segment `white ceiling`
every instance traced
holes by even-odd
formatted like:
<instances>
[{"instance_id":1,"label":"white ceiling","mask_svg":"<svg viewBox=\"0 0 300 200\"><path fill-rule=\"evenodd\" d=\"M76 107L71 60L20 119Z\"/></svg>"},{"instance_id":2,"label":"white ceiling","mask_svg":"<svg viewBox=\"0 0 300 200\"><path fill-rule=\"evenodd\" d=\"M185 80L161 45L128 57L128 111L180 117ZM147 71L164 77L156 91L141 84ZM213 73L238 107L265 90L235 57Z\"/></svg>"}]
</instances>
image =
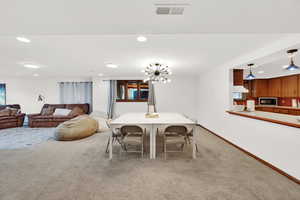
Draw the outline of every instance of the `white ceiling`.
<instances>
[{"instance_id":1,"label":"white ceiling","mask_svg":"<svg viewBox=\"0 0 300 200\"><path fill-rule=\"evenodd\" d=\"M1 70L1 76L31 76L35 73L39 73L42 76L90 76L101 73L108 77L131 77L142 76L141 70L145 68L151 62L159 61L169 65L175 76L186 75L196 75L209 68L218 66L241 55L270 43L282 37L282 35L270 34L255 35L239 34L200 34L196 35L150 35L147 42L141 43L136 41L136 36L129 35L125 36L30 36L31 43L22 43L18 41L13 37L0 37L0 66L6 70ZM40 70L23 68L21 64L25 62L43 66ZM105 62L110 62L119 65L119 68L115 69L105 67Z\"/></svg>"},{"instance_id":2,"label":"white ceiling","mask_svg":"<svg viewBox=\"0 0 300 200\"><path fill-rule=\"evenodd\" d=\"M92 76L102 72L106 77L132 77L141 76L141 70L152 61L160 61L170 66L175 75L195 75L206 69L225 63L237 57L255 50L280 39L287 33L300 32L300 28L297 24L300 1L296 0L275 1L271 0L257 0L247 1L229 0L225 1L215 0L200 1L196 0L149 0L145 1L139 0L126 1L122 0L91 0L87 1L65 0L38 1L34 0L19 1L15 0L10 0L1 3L0 12L0 58L1 76L31 76L35 73L45 76ZM188 3L183 16L156 16L155 11L155 3ZM26 62L43 66L41 69L36 70L23 68L19 63ZM18 42L14 37L23 35L33 41L28 44ZM148 36L148 43L138 43L135 38L140 34ZM119 65L119 69L111 69L104 66L105 61Z\"/></svg>"},{"instance_id":3,"label":"white ceiling","mask_svg":"<svg viewBox=\"0 0 300 200\"><path fill-rule=\"evenodd\" d=\"M73 34L77 35L104 34L138 34L142 33L155 34L178 34L201 33L291 33L300 31L298 24L300 5L300 0L251 0L247 1L241 0L148 0L90 0L86 1L66 0L50 0L46 1L30 0L23 1L17 0L1 1L0 14L0 35L7 35L29 34L38 35L52 35ZM183 16L156 16L154 3L185 3L190 4L186 8Z\"/></svg>"},{"instance_id":4,"label":"white ceiling","mask_svg":"<svg viewBox=\"0 0 300 200\"><path fill-rule=\"evenodd\" d=\"M284 67L285 67L289 64L289 60L288 56L286 52L288 49L285 49L284 49L270 55L253 61L255 64L254 68L252 68L252 71L256 78L270 78L284 76L295 74L300 74L300 70L290 71L283 68ZM295 54L294 60L296 65L300 67L300 52L299 52ZM244 74L244 79L249 73L249 67L245 66L241 67L238 68L243 68L245 69ZM294 45L296 46L291 46L290 49L295 48L300 50L300 45Z\"/></svg>"}]
</instances>

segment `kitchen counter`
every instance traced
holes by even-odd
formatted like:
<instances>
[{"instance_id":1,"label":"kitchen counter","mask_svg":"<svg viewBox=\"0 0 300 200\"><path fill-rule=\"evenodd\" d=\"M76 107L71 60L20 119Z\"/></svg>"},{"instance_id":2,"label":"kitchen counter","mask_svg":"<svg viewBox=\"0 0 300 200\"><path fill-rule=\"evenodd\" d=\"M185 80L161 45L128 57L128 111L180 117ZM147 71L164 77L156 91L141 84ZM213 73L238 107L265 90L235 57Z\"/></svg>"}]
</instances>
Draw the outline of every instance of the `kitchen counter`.
<instances>
[{"instance_id":1,"label":"kitchen counter","mask_svg":"<svg viewBox=\"0 0 300 200\"><path fill-rule=\"evenodd\" d=\"M270 122L284 125L293 127L300 128L300 121L296 120L299 118L300 120L299 116L297 116L285 114L276 113L259 111L247 112L249 111L226 111L230 114L246 117L254 119L266 121Z\"/></svg>"},{"instance_id":2,"label":"kitchen counter","mask_svg":"<svg viewBox=\"0 0 300 200\"><path fill-rule=\"evenodd\" d=\"M300 106L299 108L297 107L285 106L281 106L267 105L255 105L255 107L259 107L257 108L264 107L278 108L287 109L291 109L300 110Z\"/></svg>"}]
</instances>

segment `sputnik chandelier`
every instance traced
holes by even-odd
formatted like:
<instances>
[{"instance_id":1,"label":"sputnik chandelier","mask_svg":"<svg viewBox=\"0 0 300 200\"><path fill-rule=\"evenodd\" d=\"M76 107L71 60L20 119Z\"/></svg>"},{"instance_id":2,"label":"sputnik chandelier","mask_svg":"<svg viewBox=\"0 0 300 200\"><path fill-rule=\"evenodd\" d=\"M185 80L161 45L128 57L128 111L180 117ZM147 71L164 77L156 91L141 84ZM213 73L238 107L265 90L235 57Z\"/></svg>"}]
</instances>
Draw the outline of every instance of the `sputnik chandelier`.
<instances>
[{"instance_id":1,"label":"sputnik chandelier","mask_svg":"<svg viewBox=\"0 0 300 200\"><path fill-rule=\"evenodd\" d=\"M149 67L148 65L144 71L143 69L143 71L147 77L144 81L144 82L151 81L152 83L159 82L164 83L171 82L171 80L167 77L172 74L172 73L168 66L158 63L152 63L154 64L149 64Z\"/></svg>"}]
</instances>

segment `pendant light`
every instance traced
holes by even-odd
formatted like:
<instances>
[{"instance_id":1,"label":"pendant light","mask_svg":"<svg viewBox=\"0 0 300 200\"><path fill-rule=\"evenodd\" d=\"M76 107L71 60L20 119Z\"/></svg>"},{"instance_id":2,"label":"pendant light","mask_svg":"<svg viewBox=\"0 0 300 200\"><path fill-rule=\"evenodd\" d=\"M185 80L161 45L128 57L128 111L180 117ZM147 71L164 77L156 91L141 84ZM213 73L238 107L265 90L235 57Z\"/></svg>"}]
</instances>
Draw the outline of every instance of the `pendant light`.
<instances>
[{"instance_id":1,"label":"pendant light","mask_svg":"<svg viewBox=\"0 0 300 200\"><path fill-rule=\"evenodd\" d=\"M299 50L297 49L291 49L287 51L288 55L290 59L290 63L286 68L286 70L293 71L293 70L297 70L300 68L294 64L294 59L295 53Z\"/></svg>"},{"instance_id":2,"label":"pendant light","mask_svg":"<svg viewBox=\"0 0 300 200\"><path fill-rule=\"evenodd\" d=\"M248 75L246 77L247 80L251 80L255 79L255 76L253 75L251 67L255 64L251 63L247 65L250 67L250 71Z\"/></svg>"}]
</instances>

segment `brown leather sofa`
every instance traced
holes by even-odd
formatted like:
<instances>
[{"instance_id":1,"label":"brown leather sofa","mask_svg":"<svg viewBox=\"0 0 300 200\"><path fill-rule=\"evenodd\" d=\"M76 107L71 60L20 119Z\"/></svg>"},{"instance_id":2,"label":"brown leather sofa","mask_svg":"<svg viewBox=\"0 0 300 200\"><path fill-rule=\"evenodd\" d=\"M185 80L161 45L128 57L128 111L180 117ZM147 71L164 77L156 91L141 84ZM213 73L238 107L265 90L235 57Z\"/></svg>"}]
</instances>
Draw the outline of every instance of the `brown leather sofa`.
<instances>
[{"instance_id":1,"label":"brown leather sofa","mask_svg":"<svg viewBox=\"0 0 300 200\"><path fill-rule=\"evenodd\" d=\"M0 129L11 128L18 127L22 127L23 125L25 114L23 113L18 113L16 114L9 114L5 116L0 116ZM0 110L5 110L7 107L15 109L21 110L21 109L20 105L16 104L12 104L14 105L0 105Z\"/></svg>"},{"instance_id":2,"label":"brown leather sofa","mask_svg":"<svg viewBox=\"0 0 300 200\"><path fill-rule=\"evenodd\" d=\"M62 123L71 119L78 116L79 114L75 115L57 116L52 115L54 114L47 115L43 114L45 109L53 109L53 111L58 108L68 109L72 110L76 107L78 107L82 109L83 113L80 113L83 114L89 114L89 104L44 104L44 105L40 113L36 114L32 114L28 115L29 127L33 128L36 127L55 127Z\"/></svg>"}]
</instances>

